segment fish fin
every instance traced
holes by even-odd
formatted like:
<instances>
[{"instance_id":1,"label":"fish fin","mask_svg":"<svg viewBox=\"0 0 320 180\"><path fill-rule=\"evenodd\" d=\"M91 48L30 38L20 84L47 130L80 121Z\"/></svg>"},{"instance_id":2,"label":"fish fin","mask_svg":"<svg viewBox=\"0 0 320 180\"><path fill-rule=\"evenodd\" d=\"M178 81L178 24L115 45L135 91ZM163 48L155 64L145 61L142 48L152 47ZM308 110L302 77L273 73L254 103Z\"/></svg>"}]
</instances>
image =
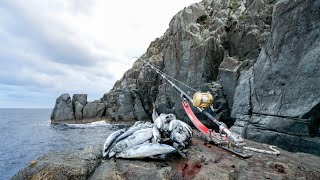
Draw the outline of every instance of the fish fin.
<instances>
[{"instance_id":1,"label":"fish fin","mask_svg":"<svg viewBox=\"0 0 320 180\"><path fill-rule=\"evenodd\" d=\"M116 155L116 152L112 151L110 153L109 151L108 158L114 157L112 156Z\"/></svg>"},{"instance_id":2,"label":"fish fin","mask_svg":"<svg viewBox=\"0 0 320 180\"><path fill-rule=\"evenodd\" d=\"M166 155L167 154L161 154L157 155L150 156L147 158L158 160L163 160L167 158Z\"/></svg>"},{"instance_id":3,"label":"fish fin","mask_svg":"<svg viewBox=\"0 0 320 180\"><path fill-rule=\"evenodd\" d=\"M177 149L177 151L181 156L181 157L185 159L187 156L186 152L185 152L182 150Z\"/></svg>"},{"instance_id":4,"label":"fish fin","mask_svg":"<svg viewBox=\"0 0 320 180\"><path fill-rule=\"evenodd\" d=\"M110 149L105 149L103 152L103 157L107 157L109 153Z\"/></svg>"}]
</instances>

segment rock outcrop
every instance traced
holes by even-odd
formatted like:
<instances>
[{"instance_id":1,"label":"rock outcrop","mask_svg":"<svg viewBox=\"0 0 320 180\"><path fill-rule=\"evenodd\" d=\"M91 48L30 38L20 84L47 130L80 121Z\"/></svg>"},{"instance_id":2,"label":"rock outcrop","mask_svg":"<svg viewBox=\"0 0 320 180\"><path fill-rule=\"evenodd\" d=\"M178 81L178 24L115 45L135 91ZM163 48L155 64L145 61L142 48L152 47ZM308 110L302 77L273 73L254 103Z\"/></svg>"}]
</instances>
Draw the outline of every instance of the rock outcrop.
<instances>
[{"instance_id":1,"label":"rock outcrop","mask_svg":"<svg viewBox=\"0 0 320 180\"><path fill-rule=\"evenodd\" d=\"M53 110L51 115L51 119L53 119L56 121L66 120L70 120L74 119L74 113L70 96L69 94L63 94L57 98L54 109Z\"/></svg>"},{"instance_id":2,"label":"rock outcrop","mask_svg":"<svg viewBox=\"0 0 320 180\"><path fill-rule=\"evenodd\" d=\"M188 157L184 159L178 156L174 156L166 161L152 160L145 161L141 160L109 159L111 160L102 159L101 145L97 148L89 147L82 150L70 151L58 153L51 153L43 156L37 160L31 162L29 166L21 170L12 178L13 180L38 179L88 179L92 180L107 179L170 179L245 179L308 179L315 180L320 178L320 158L313 155L301 153L292 153L282 150L279 156L254 153L252 157L244 159L232 155L228 152L216 146L204 143L204 141L197 136L192 139L192 143L188 148ZM266 149L268 145L247 141L248 145L255 147Z\"/></svg>"},{"instance_id":3,"label":"rock outcrop","mask_svg":"<svg viewBox=\"0 0 320 180\"><path fill-rule=\"evenodd\" d=\"M92 102L87 102L87 94L74 94L72 98L72 101L69 94L63 94L56 100L56 104L52 112L51 119L51 123L55 124L72 123L80 123L89 122L97 120L101 120L104 116L105 114L106 104L103 102L98 101Z\"/></svg>"}]
</instances>

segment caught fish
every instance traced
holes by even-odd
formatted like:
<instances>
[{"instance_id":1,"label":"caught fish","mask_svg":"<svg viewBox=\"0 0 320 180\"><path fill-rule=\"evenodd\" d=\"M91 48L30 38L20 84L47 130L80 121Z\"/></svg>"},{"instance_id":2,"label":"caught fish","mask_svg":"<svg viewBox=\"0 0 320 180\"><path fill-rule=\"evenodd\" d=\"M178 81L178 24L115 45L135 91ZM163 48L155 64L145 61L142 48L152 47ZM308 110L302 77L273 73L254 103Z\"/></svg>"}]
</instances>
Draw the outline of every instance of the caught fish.
<instances>
[{"instance_id":1,"label":"caught fish","mask_svg":"<svg viewBox=\"0 0 320 180\"><path fill-rule=\"evenodd\" d=\"M191 142L192 134L192 130L190 126L182 121L177 119L175 115L171 114L158 114L154 108L152 116L153 124L149 122L138 121L131 127L127 131L123 130L110 135L106 141L104 146L103 157L107 156L110 158L114 156L124 158L143 158L147 157L151 158L162 159L174 152L174 153L178 152L182 157L186 157L186 153L184 148ZM168 142L174 146L170 146L166 144L159 144L161 143Z\"/></svg>"},{"instance_id":2,"label":"caught fish","mask_svg":"<svg viewBox=\"0 0 320 180\"><path fill-rule=\"evenodd\" d=\"M110 158L114 156L115 154L116 156L116 152L112 151L111 150L108 154L108 158Z\"/></svg>"},{"instance_id":3,"label":"caught fish","mask_svg":"<svg viewBox=\"0 0 320 180\"><path fill-rule=\"evenodd\" d=\"M188 130L185 129L181 126L172 131L170 137L171 141L174 142L173 146L178 149L182 149L186 147L186 146L190 144L191 140L192 134L190 135Z\"/></svg>"},{"instance_id":4,"label":"caught fish","mask_svg":"<svg viewBox=\"0 0 320 180\"><path fill-rule=\"evenodd\" d=\"M144 126L151 127L153 126L153 123L146 121L148 122L143 123L146 125Z\"/></svg>"},{"instance_id":5,"label":"caught fish","mask_svg":"<svg viewBox=\"0 0 320 180\"><path fill-rule=\"evenodd\" d=\"M175 116L174 114L160 114L154 121L155 126L162 132L168 131L169 130L168 128L169 122L177 118Z\"/></svg>"},{"instance_id":6,"label":"caught fish","mask_svg":"<svg viewBox=\"0 0 320 180\"><path fill-rule=\"evenodd\" d=\"M182 127L184 131L188 131L185 133L188 133L190 137L191 135L192 137L192 130L190 126L186 123L180 120L176 119L175 120L171 120L169 123L169 131L172 131L176 129L177 128L178 128Z\"/></svg>"},{"instance_id":7,"label":"caught fish","mask_svg":"<svg viewBox=\"0 0 320 180\"><path fill-rule=\"evenodd\" d=\"M148 143L144 143L130 148L123 151L116 155L116 157L125 158L144 158L161 154L165 154L170 153L176 150L174 147L164 144L158 144Z\"/></svg>"},{"instance_id":8,"label":"caught fish","mask_svg":"<svg viewBox=\"0 0 320 180\"><path fill-rule=\"evenodd\" d=\"M135 132L141 130L141 129L150 128L152 127L152 124L140 124L136 126L134 126L130 128L116 139L114 142L115 143L116 143L126 138L131 135Z\"/></svg>"},{"instance_id":9,"label":"caught fish","mask_svg":"<svg viewBox=\"0 0 320 180\"><path fill-rule=\"evenodd\" d=\"M116 138L126 131L126 129L121 129L119 130L118 130L109 135L104 144L103 155L104 158L108 153L110 148L109 148Z\"/></svg>"},{"instance_id":10,"label":"caught fish","mask_svg":"<svg viewBox=\"0 0 320 180\"><path fill-rule=\"evenodd\" d=\"M173 131L170 137L170 139L174 142L173 144L175 148L181 149L185 147L186 145L185 146L185 141L187 141L188 137L183 134L180 133L176 131Z\"/></svg>"},{"instance_id":11,"label":"caught fish","mask_svg":"<svg viewBox=\"0 0 320 180\"><path fill-rule=\"evenodd\" d=\"M175 151L168 153L164 154L160 154L152 156L148 156L148 158L156 160L163 160L167 159L172 158L173 153L177 153Z\"/></svg>"},{"instance_id":12,"label":"caught fish","mask_svg":"<svg viewBox=\"0 0 320 180\"><path fill-rule=\"evenodd\" d=\"M155 126L154 125L152 130L153 134L153 142L158 143L161 141L161 135L159 129Z\"/></svg>"},{"instance_id":13,"label":"caught fish","mask_svg":"<svg viewBox=\"0 0 320 180\"><path fill-rule=\"evenodd\" d=\"M146 128L148 129L144 129L137 131L127 138L121 141L120 141L113 146L110 151L111 154L108 156L111 157L113 156L110 156L115 154L111 152L113 152L117 153L123 151L128 148L130 148L137 145L141 144L148 140L150 140L153 136L152 128Z\"/></svg>"},{"instance_id":14,"label":"caught fish","mask_svg":"<svg viewBox=\"0 0 320 180\"><path fill-rule=\"evenodd\" d=\"M141 125L139 124L144 124L144 122L142 121L136 121L134 125L132 126L135 127Z\"/></svg>"}]
</instances>

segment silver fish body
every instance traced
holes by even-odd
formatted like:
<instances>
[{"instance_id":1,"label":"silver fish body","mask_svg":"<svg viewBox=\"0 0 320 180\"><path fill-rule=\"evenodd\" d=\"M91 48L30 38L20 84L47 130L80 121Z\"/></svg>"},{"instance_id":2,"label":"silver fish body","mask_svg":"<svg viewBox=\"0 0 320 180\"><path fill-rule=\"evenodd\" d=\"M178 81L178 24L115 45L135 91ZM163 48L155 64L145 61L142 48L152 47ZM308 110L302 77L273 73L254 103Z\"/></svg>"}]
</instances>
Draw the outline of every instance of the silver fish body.
<instances>
[{"instance_id":1,"label":"silver fish body","mask_svg":"<svg viewBox=\"0 0 320 180\"><path fill-rule=\"evenodd\" d=\"M172 131L170 138L173 143L174 141L173 146L176 148L180 149L184 148L189 144L191 139L186 133L180 133L178 129L174 129L176 130Z\"/></svg>"},{"instance_id":2,"label":"silver fish body","mask_svg":"<svg viewBox=\"0 0 320 180\"><path fill-rule=\"evenodd\" d=\"M109 135L104 144L103 153L103 157L107 156L108 153L110 149L111 144L115 141L115 139L126 131L126 129L122 129L118 130Z\"/></svg>"},{"instance_id":3,"label":"silver fish body","mask_svg":"<svg viewBox=\"0 0 320 180\"><path fill-rule=\"evenodd\" d=\"M169 131L173 131L178 128L182 129L180 128L182 127L185 132L189 134L189 136L192 136L192 128L186 123L180 120L176 119L175 120L171 120L169 123Z\"/></svg>"},{"instance_id":4,"label":"silver fish body","mask_svg":"<svg viewBox=\"0 0 320 180\"><path fill-rule=\"evenodd\" d=\"M125 158L144 158L161 154L165 154L170 153L176 150L174 147L164 144L145 143L130 148L123 151L116 155L116 157Z\"/></svg>"},{"instance_id":5,"label":"silver fish body","mask_svg":"<svg viewBox=\"0 0 320 180\"><path fill-rule=\"evenodd\" d=\"M161 141L161 135L159 129L155 126L154 125L152 130L153 134L153 142L158 143Z\"/></svg>"},{"instance_id":6,"label":"silver fish body","mask_svg":"<svg viewBox=\"0 0 320 180\"><path fill-rule=\"evenodd\" d=\"M168 129L169 127L169 122L177 118L175 116L174 114L160 114L154 121L154 125L162 132L170 130Z\"/></svg>"},{"instance_id":7,"label":"silver fish body","mask_svg":"<svg viewBox=\"0 0 320 180\"><path fill-rule=\"evenodd\" d=\"M150 140L153 136L152 128L145 128L147 129L142 129L133 133L133 134L126 138L118 142L112 147L110 151L116 152L117 153L122 151L126 149L134 146L137 145L141 144L148 140Z\"/></svg>"},{"instance_id":8,"label":"silver fish body","mask_svg":"<svg viewBox=\"0 0 320 180\"><path fill-rule=\"evenodd\" d=\"M144 124L144 122L142 121L136 121L134 125L131 127L135 127L138 126L142 124Z\"/></svg>"},{"instance_id":9,"label":"silver fish body","mask_svg":"<svg viewBox=\"0 0 320 180\"><path fill-rule=\"evenodd\" d=\"M115 154L116 156L116 152L112 151L111 150L108 154L108 158L110 158L114 156Z\"/></svg>"},{"instance_id":10,"label":"silver fish body","mask_svg":"<svg viewBox=\"0 0 320 180\"><path fill-rule=\"evenodd\" d=\"M137 131L142 130L140 129L151 128L152 126L152 124L140 124L136 126L134 126L130 128L125 132L118 137L114 142L115 143L116 143L126 138L131 135Z\"/></svg>"},{"instance_id":11,"label":"silver fish body","mask_svg":"<svg viewBox=\"0 0 320 180\"><path fill-rule=\"evenodd\" d=\"M173 145L174 147L178 149L182 149L186 147L186 146L190 144L192 136L192 131L191 127L187 124L180 120L171 120L169 124L169 129L171 133L170 136L171 141L174 142Z\"/></svg>"}]
</instances>

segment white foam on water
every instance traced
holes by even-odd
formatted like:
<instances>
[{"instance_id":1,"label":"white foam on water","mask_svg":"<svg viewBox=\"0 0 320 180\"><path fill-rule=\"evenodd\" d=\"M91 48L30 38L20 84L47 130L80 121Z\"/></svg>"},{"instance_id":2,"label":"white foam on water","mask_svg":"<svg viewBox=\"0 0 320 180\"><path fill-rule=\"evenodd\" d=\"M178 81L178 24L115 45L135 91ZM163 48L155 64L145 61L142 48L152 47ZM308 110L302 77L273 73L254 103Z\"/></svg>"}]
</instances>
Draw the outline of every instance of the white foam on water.
<instances>
[{"instance_id":1,"label":"white foam on water","mask_svg":"<svg viewBox=\"0 0 320 180\"><path fill-rule=\"evenodd\" d=\"M107 123L104 121L95 121L97 122L93 122L85 124L65 124L66 126L80 128L92 127L101 126L109 126L113 124Z\"/></svg>"}]
</instances>

